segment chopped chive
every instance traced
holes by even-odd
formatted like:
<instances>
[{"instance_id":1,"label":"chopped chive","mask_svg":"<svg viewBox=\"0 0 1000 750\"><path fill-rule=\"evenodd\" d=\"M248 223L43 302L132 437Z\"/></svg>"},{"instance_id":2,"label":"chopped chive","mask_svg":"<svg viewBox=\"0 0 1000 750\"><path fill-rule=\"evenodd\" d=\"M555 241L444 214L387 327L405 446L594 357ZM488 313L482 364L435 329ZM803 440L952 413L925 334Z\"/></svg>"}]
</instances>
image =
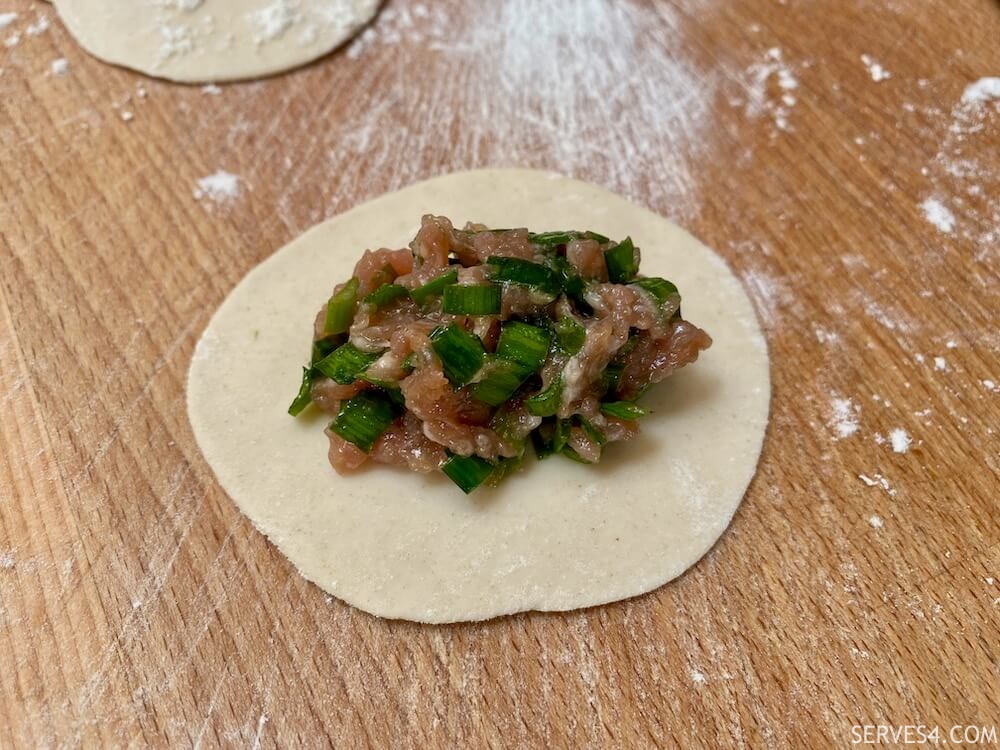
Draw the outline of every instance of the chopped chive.
<instances>
[{"instance_id":1,"label":"chopped chive","mask_svg":"<svg viewBox=\"0 0 1000 750\"><path fill-rule=\"evenodd\" d=\"M497 343L496 354L521 366L525 372L525 377L536 371L544 361L550 347L552 338L550 333L542 328L517 321L509 321L503 325L500 336Z\"/></svg>"},{"instance_id":2,"label":"chopped chive","mask_svg":"<svg viewBox=\"0 0 1000 750\"><path fill-rule=\"evenodd\" d=\"M561 288L568 297L575 302L578 308L584 312L589 312L591 308L584 298L585 283L574 267L563 256L553 255L546 259L546 265L559 275Z\"/></svg>"},{"instance_id":3,"label":"chopped chive","mask_svg":"<svg viewBox=\"0 0 1000 750\"><path fill-rule=\"evenodd\" d=\"M491 256L487 261L494 269L491 276L494 280L514 283L531 287L552 295L558 295L562 290L562 284L559 274L542 264L518 258Z\"/></svg>"},{"instance_id":4,"label":"chopped chive","mask_svg":"<svg viewBox=\"0 0 1000 750\"><path fill-rule=\"evenodd\" d=\"M388 283L381 286L366 296L363 301L376 307L381 307L389 304L403 297L407 296L408 290L399 284Z\"/></svg>"},{"instance_id":5,"label":"chopped chive","mask_svg":"<svg viewBox=\"0 0 1000 750\"><path fill-rule=\"evenodd\" d=\"M486 481L487 485L494 488L498 486L509 476L519 470L523 463L523 454L509 458L505 458L498 460Z\"/></svg>"},{"instance_id":6,"label":"chopped chive","mask_svg":"<svg viewBox=\"0 0 1000 750\"><path fill-rule=\"evenodd\" d=\"M450 270L430 281L410 291L411 298L419 305L423 306L431 297L440 296L446 287L457 283L458 279L458 274L457 270Z\"/></svg>"},{"instance_id":7,"label":"chopped chive","mask_svg":"<svg viewBox=\"0 0 1000 750\"><path fill-rule=\"evenodd\" d=\"M475 335L466 331L453 323L446 326L439 326L432 331L429 338L433 349L441 361L445 375L456 386L462 386L469 382L482 367L485 356L485 350L481 340Z\"/></svg>"},{"instance_id":8,"label":"chopped chive","mask_svg":"<svg viewBox=\"0 0 1000 750\"><path fill-rule=\"evenodd\" d=\"M630 286L638 286L651 295L657 302L661 306L670 301L673 297L679 299L679 289L671 282L659 277L648 277L631 282Z\"/></svg>"},{"instance_id":9,"label":"chopped chive","mask_svg":"<svg viewBox=\"0 0 1000 750\"><path fill-rule=\"evenodd\" d=\"M588 420L581 416L577 416L577 420L580 426L591 441L602 447L607 443L606 435Z\"/></svg>"},{"instance_id":10,"label":"chopped chive","mask_svg":"<svg viewBox=\"0 0 1000 750\"><path fill-rule=\"evenodd\" d=\"M452 454L442 467L442 471L466 494L470 493L490 477L494 469L493 464L477 456L466 457Z\"/></svg>"},{"instance_id":11,"label":"chopped chive","mask_svg":"<svg viewBox=\"0 0 1000 750\"><path fill-rule=\"evenodd\" d=\"M314 369L342 385L347 385L356 381L367 368L380 357L382 353L372 353L361 351L352 344L346 343L314 365Z\"/></svg>"},{"instance_id":12,"label":"chopped chive","mask_svg":"<svg viewBox=\"0 0 1000 750\"><path fill-rule=\"evenodd\" d=\"M555 331L559 348L567 354L571 356L577 354L582 348L585 342L586 336L586 328L571 317L567 316L559 319L555 323Z\"/></svg>"},{"instance_id":13,"label":"chopped chive","mask_svg":"<svg viewBox=\"0 0 1000 750\"><path fill-rule=\"evenodd\" d=\"M625 283L633 279L637 273L639 265L636 250L630 237L627 237L624 241L604 252L609 278L612 283Z\"/></svg>"},{"instance_id":14,"label":"chopped chive","mask_svg":"<svg viewBox=\"0 0 1000 750\"><path fill-rule=\"evenodd\" d=\"M645 416L648 412L640 406L634 403L626 401L602 403L600 408L603 413L609 416L625 420L635 420Z\"/></svg>"},{"instance_id":15,"label":"chopped chive","mask_svg":"<svg viewBox=\"0 0 1000 750\"><path fill-rule=\"evenodd\" d=\"M331 297L328 303L324 328L324 332L329 335L343 333L348 331L353 320L357 305L357 297L360 282L356 277L352 277L338 292Z\"/></svg>"},{"instance_id":16,"label":"chopped chive","mask_svg":"<svg viewBox=\"0 0 1000 750\"><path fill-rule=\"evenodd\" d=\"M312 380L313 378L312 369L308 367L303 367L302 381L297 395L289 407L287 412L293 417L297 416L312 402L311 391Z\"/></svg>"},{"instance_id":17,"label":"chopped chive","mask_svg":"<svg viewBox=\"0 0 1000 750\"><path fill-rule=\"evenodd\" d=\"M579 232L573 231L556 231L529 235L530 241L536 244L544 246L553 246L564 245L574 239L592 239L602 244L610 242L609 238L592 231Z\"/></svg>"},{"instance_id":18,"label":"chopped chive","mask_svg":"<svg viewBox=\"0 0 1000 750\"><path fill-rule=\"evenodd\" d=\"M522 365L509 360L494 356L488 358L482 370L483 378L471 386L471 395L478 400L491 406L498 406L506 402L517 390L528 376L524 374Z\"/></svg>"},{"instance_id":19,"label":"chopped chive","mask_svg":"<svg viewBox=\"0 0 1000 750\"><path fill-rule=\"evenodd\" d=\"M310 366L314 365L347 341L343 334L329 336L313 342L311 355Z\"/></svg>"},{"instance_id":20,"label":"chopped chive","mask_svg":"<svg viewBox=\"0 0 1000 750\"><path fill-rule=\"evenodd\" d=\"M571 447L569 445L565 445L561 450L561 454L565 457L582 464L592 464L592 462L583 458Z\"/></svg>"},{"instance_id":21,"label":"chopped chive","mask_svg":"<svg viewBox=\"0 0 1000 750\"><path fill-rule=\"evenodd\" d=\"M534 416L548 417L556 414L560 406L563 387L561 377L556 377L545 389L524 401L525 407L530 414Z\"/></svg>"},{"instance_id":22,"label":"chopped chive","mask_svg":"<svg viewBox=\"0 0 1000 750\"><path fill-rule=\"evenodd\" d=\"M561 452L566 445L569 437L571 422L567 419L556 419L553 443L553 447L556 452Z\"/></svg>"},{"instance_id":23,"label":"chopped chive","mask_svg":"<svg viewBox=\"0 0 1000 750\"><path fill-rule=\"evenodd\" d=\"M416 352L410 352L403 361L401 365L404 371L409 373L416 369Z\"/></svg>"},{"instance_id":24,"label":"chopped chive","mask_svg":"<svg viewBox=\"0 0 1000 750\"><path fill-rule=\"evenodd\" d=\"M374 444L395 420L399 412L398 407L387 397L375 391L368 390L361 392L344 403L337 417L330 425L330 430L366 453L370 452Z\"/></svg>"},{"instance_id":25,"label":"chopped chive","mask_svg":"<svg viewBox=\"0 0 1000 750\"><path fill-rule=\"evenodd\" d=\"M492 315L499 314L501 307L501 288L495 284L477 285L455 285L446 286L443 291L443 312L447 314L464 315Z\"/></svg>"}]
</instances>

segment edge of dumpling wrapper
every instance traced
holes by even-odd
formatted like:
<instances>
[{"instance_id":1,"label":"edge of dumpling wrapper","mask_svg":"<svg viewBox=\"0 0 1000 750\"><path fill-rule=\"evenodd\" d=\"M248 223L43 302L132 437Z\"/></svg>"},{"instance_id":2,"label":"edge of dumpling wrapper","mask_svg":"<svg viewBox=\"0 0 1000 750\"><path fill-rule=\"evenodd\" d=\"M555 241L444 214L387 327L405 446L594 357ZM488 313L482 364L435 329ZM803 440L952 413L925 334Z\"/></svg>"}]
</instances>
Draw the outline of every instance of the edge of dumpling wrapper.
<instances>
[{"instance_id":1,"label":"edge of dumpling wrapper","mask_svg":"<svg viewBox=\"0 0 1000 750\"><path fill-rule=\"evenodd\" d=\"M659 216L599 187L546 172L503 168L440 176L370 201L315 226L250 271L220 306L197 344L189 372L187 406L196 440L222 486L250 519L308 579L344 601L378 616L434 623L477 620L528 610L568 610L611 602L648 592L677 577L704 555L726 529L756 469L768 420L770 385L766 343L749 298L722 259L683 230ZM616 238L630 234L643 251L642 272L675 280L684 296L684 316L712 334L715 344L696 361L651 390L642 402L653 409L636 440L610 446L604 462L590 468L556 458L526 462L524 470L497 488L465 496L446 479L375 465L347 478L336 475L326 460L325 417L291 418L285 412L308 356L312 320L335 283L347 278L363 248L406 246L423 213L446 215L455 221L531 227L535 231L585 227Z\"/></svg>"}]
</instances>

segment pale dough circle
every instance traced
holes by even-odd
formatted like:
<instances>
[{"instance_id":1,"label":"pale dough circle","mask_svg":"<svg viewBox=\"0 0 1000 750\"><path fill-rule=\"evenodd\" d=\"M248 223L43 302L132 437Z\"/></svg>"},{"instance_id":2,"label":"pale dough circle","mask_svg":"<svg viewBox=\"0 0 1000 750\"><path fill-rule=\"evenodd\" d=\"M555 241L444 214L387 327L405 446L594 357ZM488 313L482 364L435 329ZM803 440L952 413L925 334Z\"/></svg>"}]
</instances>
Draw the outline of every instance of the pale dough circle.
<instances>
[{"instance_id":1,"label":"pale dough circle","mask_svg":"<svg viewBox=\"0 0 1000 750\"><path fill-rule=\"evenodd\" d=\"M73 36L88 52L105 61L155 76L182 82L220 82L265 76L306 64L342 44L375 15L381 0L54 0L55 7Z\"/></svg>"},{"instance_id":2,"label":"pale dough circle","mask_svg":"<svg viewBox=\"0 0 1000 750\"><path fill-rule=\"evenodd\" d=\"M219 481L241 509L308 579L342 600L375 615L426 622L478 620L525 610L566 610L609 602L648 592L681 574L707 551L727 527L755 471L767 424L770 388L767 348L749 299L722 259L687 233L656 214L592 185L539 171L488 170L447 175L386 195L316 226L252 270L221 305L197 345L189 372L188 411L197 441ZM418 228L420 215L431 212L494 226L526 226L536 231L581 228L620 238L629 234L642 249L642 272L671 278L682 291L684 316L711 333L715 344L696 361L651 390L642 403L653 409L636 440L610 446L599 466L583 466L560 457L526 461L524 470L495 490L482 489L466 497L442 475L424 476L375 464L349 478L337 475L327 462L326 418L311 409L295 420L284 411L297 390L315 316L336 282L346 279L364 248L405 247Z\"/></svg>"}]
</instances>

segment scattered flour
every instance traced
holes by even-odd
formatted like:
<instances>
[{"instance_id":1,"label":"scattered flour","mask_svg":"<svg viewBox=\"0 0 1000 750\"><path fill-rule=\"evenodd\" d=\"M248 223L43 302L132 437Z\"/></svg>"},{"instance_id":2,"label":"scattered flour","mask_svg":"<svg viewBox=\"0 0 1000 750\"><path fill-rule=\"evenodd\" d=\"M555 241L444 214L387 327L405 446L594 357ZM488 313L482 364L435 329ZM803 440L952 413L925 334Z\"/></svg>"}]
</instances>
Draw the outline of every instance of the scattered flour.
<instances>
[{"instance_id":1,"label":"scattered flour","mask_svg":"<svg viewBox=\"0 0 1000 750\"><path fill-rule=\"evenodd\" d=\"M0 553L0 569L9 569L14 567L15 563L15 560L14 549Z\"/></svg>"},{"instance_id":2,"label":"scattered flour","mask_svg":"<svg viewBox=\"0 0 1000 750\"><path fill-rule=\"evenodd\" d=\"M271 4L247 14L246 17L256 30L255 37L255 43L260 44L280 38L299 18L290 0L275 0Z\"/></svg>"},{"instance_id":3,"label":"scattered flour","mask_svg":"<svg viewBox=\"0 0 1000 750\"><path fill-rule=\"evenodd\" d=\"M220 95L222 91L221 87L215 84L208 84L201 87L202 93L215 96Z\"/></svg>"},{"instance_id":4,"label":"scattered flour","mask_svg":"<svg viewBox=\"0 0 1000 750\"><path fill-rule=\"evenodd\" d=\"M1000 77L985 77L967 86L962 96L962 101L967 104L980 104L1000 99Z\"/></svg>"},{"instance_id":5,"label":"scattered flour","mask_svg":"<svg viewBox=\"0 0 1000 750\"><path fill-rule=\"evenodd\" d=\"M869 523L872 527L876 529L882 529L884 526L884 520L880 516L876 515L872 515L869 519Z\"/></svg>"},{"instance_id":6,"label":"scattered flour","mask_svg":"<svg viewBox=\"0 0 1000 750\"><path fill-rule=\"evenodd\" d=\"M5 12L0 14L0 29L3 29L12 24L18 17L18 13L14 12Z\"/></svg>"},{"instance_id":7,"label":"scattered flour","mask_svg":"<svg viewBox=\"0 0 1000 750\"><path fill-rule=\"evenodd\" d=\"M26 33L30 36L37 36L48 30L50 26L49 17L41 14L33 24L29 24L25 29Z\"/></svg>"},{"instance_id":8,"label":"scattered flour","mask_svg":"<svg viewBox=\"0 0 1000 750\"><path fill-rule=\"evenodd\" d=\"M890 496L896 496L896 490L892 488L886 477L879 473L875 473L873 478L863 474L859 474L858 477L867 487L879 487L885 491Z\"/></svg>"},{"instance_id":9,"label":"scattered flour","mask_svg":"<svg viewBox=\"0 0 1000 750\"><path fill-rule=\"evenodd\" d=\"M692 681L696 684L703 684L706 682L706 678L704 674L697 670L691 670L690 675Z\"/></svg>"},{"instance_id":10,"label":"scattered flour","mask_svg":"<svg viewBox=\"0 0 1000 750\"><path fill-rule=\"evenodd\" d=\"M68 72L69 66L68 61L64 58L58 58L51 63L50 68L50 72L54 75L60 76L64 75Z\"/></svg>"},{"instance_id":11,"label":"scattered flour","mask_svg":"<svg viewBox=\"0 0 1000 750\"><path fill-rule=\"evenodd\" d=\"M201 178L197 182L198 187L194 190L193 194L196 199L206 198L217 203L221 203L238 198L240 191L240 178L235 175L220 169L214 174Z\"/></svg>"},{"instance_id":12,"label":"scattered flour","mask_svg":"<svg viewBox=\"0 0 1000 750\"><path fill-rule=\"evenodd\" d=\"M884 68L881 64L868 54L862 54L861 59L867 68L870 75L873 81L878 82L891 78L891 73Z\"/></svg>"},{"instance_id":13,"label":"scattered flour","mask_svg":"<svg viewBox=\"0 0 1000 750\"><path fill-rule=\"evenodd\" d=\"M890 433L890 440L893 451L900 454L908 452L913 440L903 428L895 428Z\"/></svg>"},{"instance_id":14,"label":"scattered flour","mask_svg":"<svg viewBox=\"0 0 1000 750\"><path fill-rule=\"evenodd\" d=\"M765 115L770 117L778 131L791 131L789 119L797 99L793 92L800 86L792 68L784 60L782 50L774 46L766 52L763 60L748 67L745 72L745 86L747 95L744 110L748 118L756 119ZM772 91L776 84L777 92Z\"/></svg>"},{"instance_id":15,"label":"scattered flour","mask_svg":"<svg viewBox=\"0 0 1000 750\"><path fill-rule=\"evenodd\" d=\"M926 220L936 227L940 232L951 235L954 231L956 223L956 218L949 208L939 199L934 197L929 197L920 204Z\"/></svg>"},{"instance_id":16,"label":"scattered flour","mask_svg":"<svg viewBox=\"0 0 1000 750\"><path fill-rule=\"evenodd\" d=\"M1000 393L1000 386L994 381L990 379L982 379L982 384L985 388L994 393Z\"/></svg>"},{"instance_id":17,"label":"scattered flour","mask_svg":"<svg viewBox=\"0 0 1000 750\"><path fill-rule=\"evenodd\" d=\"M814 325L814 333L818 342L824 344L838 343L840 341L840 337L838 333L822 327L818 325Z\"/></svg>"},{"instance_id":18,"label":"scattered flour","mask_svg":"<svg viewBox=\"0 0 1000 750\"><path fill-rule=\"evenodd\" d=\"M859 430L858 413L860 408L849 399L834 397L831 402L832 415L829 424L833 429L838 439L846 438L855 434Z\"/></svg>"},{"instance_id":19,"label":"scattered flour","mask_svg":"<svg viewBox=\"0 0 1000 750\"><path fill-rule=\"evenodd\" d=\"M944 357L939 356L935 356L934 359L935 369L938 371L947 371L948 367L947 363Z\"/></svg>"},{"instance_id":20,"label":"scattered flour","mask_svg":"<svg viewBox=\"0 0 1000 750\"><path fill-rule=\"evenodd\" d=\"M4 41L4 46L8 48L12 48L21 42L21 37L20 33L16 32L8 36Z\"/></svg>"}]
</instances>

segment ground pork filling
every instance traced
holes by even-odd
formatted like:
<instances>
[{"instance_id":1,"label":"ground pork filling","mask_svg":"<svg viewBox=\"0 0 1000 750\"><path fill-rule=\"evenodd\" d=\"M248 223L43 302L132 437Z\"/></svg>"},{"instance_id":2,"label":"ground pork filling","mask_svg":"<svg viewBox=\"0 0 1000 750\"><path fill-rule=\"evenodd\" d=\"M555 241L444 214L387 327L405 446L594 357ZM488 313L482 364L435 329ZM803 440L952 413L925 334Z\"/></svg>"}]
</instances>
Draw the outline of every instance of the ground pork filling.
<instances>
[{"instance_id":1,"label":"ground pork filling","mask_svg":"<svg viewBox=\"0 0 1000 750\"><path fill-rule=\"evenodd\" d=\"M444 471L464 492L499 481L519 467L529 448L541 459L556 454L584 463L598 462L607 443L632 439L645 412L637 401L648 388L692 361L713 342L707 333L680 316L680 294L671 281L639 275L640 252L628 238L618 243L591 231L530 232L526 229L492 229L474 223L457 230L447 218L427 215L409 248L366 250L348 281L338 284L314 320L312 361L303 370L303 386L288 411L295 417L310 404L334 417L327 428L330 463L339 474L355 471L371 460L420 472Z\"/></svg>"}]
</instances>

